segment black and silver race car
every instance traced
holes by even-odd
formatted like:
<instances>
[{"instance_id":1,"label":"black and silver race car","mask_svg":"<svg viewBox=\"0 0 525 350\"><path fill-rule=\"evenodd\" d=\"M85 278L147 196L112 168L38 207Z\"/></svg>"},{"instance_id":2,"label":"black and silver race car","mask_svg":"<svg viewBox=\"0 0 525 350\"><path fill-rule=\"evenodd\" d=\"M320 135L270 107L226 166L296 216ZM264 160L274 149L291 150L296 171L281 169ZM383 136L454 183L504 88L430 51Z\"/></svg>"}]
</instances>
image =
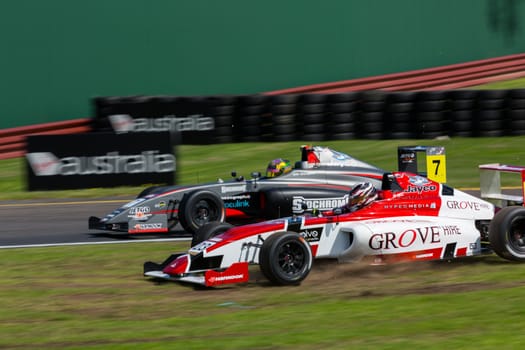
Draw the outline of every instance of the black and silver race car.
<instances>
[{"instance_id":1,"label":"black and silver race car","mask_svg":"<svg viewBox=\"0 0 525 350\"><path fill-rule=\"evenodd\" d=\"M150 187L141 192L136 199L113 211L101 219L93 216L89 218L89 229L135 234L167 232L175 231L175 227L179 223L186 232L193 233L200 227L209 222L216 221L237 224L289 216L312 210L326 211L343 205L347 200L349 190L356 184L364 181L371 182L375 187L380 188L384 170L327 147L315 146L301 146L302 158L295 165L291 171L278 177L264 177L260 172L252 174L250 180L232 173L232 179L228 181L219 180L213 183L185 186L168 186Z\"/></svg>"}]
</instances>

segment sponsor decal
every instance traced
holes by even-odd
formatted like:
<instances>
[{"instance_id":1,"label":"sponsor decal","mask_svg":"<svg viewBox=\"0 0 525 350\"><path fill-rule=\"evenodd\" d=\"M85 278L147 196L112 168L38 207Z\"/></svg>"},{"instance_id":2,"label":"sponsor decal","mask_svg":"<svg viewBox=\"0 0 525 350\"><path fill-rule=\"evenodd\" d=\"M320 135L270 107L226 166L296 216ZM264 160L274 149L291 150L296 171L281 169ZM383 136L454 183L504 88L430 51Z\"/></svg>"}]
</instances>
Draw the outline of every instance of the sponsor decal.
<instances>
[{"instance_id":1,"label":"sponsor decal","mask_svg":"<svg viewBox=\"0 0 525 350\"><path fill-rule=\"evenodd\" d=\"M164 208L166 206L166 202L165 201L161 201L157 203L154 206L155 208L160 209Z\"/></svg>"},{"instance_id":2,"label":"sponsor decal","mask_svg":"<svg viewBox=\"0 0 525 350\"><path fill-rule=\"evenodd\" d=\"M425 185L431 182L426 178L418 175L416 176L412 176L409 178L409 182L414 185L419 186Z\"/></svg>"},{"instance_id":3,"label":"sponsor decal","mask_svg":"<svg viewBox=\"0 0 525 350\"><path fill-rule=\"evenodd\" d=\"M246 190L246 185L235 185L233 186L221 186L221 193L236 192L245 192Z\"/></svg>"},{"instance_id":4,"label":"sponsor decal","mask_svg":"<svg viewBox=\"0 0 525 350\"><path fill-rule=\"evenodd\" d=\"M304 213L303 205L306 205L308 211L314 209L323 210L332 210L332 209L344 206L348 201L348 193L342 197L326 198L307 198L300 196L294 196L292 199L292 207L293 213Z\"/></svg>"},{"instance_id":5,"label":"sponsor decal","mask_svg":"<svg viewBox=\"0 0 525 350\"><path fill-rule=\"evenodd\" d=\"M35 152L26 154L26 157L34 173L38 176L50 176L58 174L61 165L61 161L53 154L49 152Z\"/></svg>"},{"instance_id":6,"label":"sponsor decal","mask_svg":"<svg viewBox=\"0 0 525 350\"><path fill-rule=\"evenodd\" d=\"M431 203L402 203L390 204L386 204L382 207L385 209L436 209L438 205L434 202L429 202Z\"/></svg>"},{"instance_id":7,"label":"sponsor decal","mask_svg":"<svg viewBox=\"0 0 525 350\"><path fill-rule=\"evenodd\" d=\"M332 154L333 158L339 161L352 160L352 158L346 154L336 151L332 150Z\"/></svg>"},{"instance_id":8,"label":"sponsor decal","mask_svg":"<svg viewBox=\"0 0 525 350\"><path fill-rule=\"evenodd\" d=\"M249 195L241 195L237 196L225 196L221 197L224 202L224 204L225 208L230 209L249 208L250 204L249 199L252 197Z\"/></svg>"},{"instance_id":9,"label":"sponsor decal","mask_svg":"<svg viewBox=\"0 0 525 350\"><path fill-rule=\"evenodd\" d=\"M207 117L201 114L197 114L185 116L168 115L158 118L134 118L129 115L123 114L111 115L108 117L113 128L116 133L139 132L147 132L170 131L174 132L193 131L202 131L213 130L215 127L215 123L213 117Z\"/></svg>"},{"instance_id":10,"label":"sponsor decal","mask_svg":"<svg viewBox=\"0 0 525 350\"><path fill-rule=\"evenodd\" d=\"M146 220L150 217L152 216L150 207L146 206L142 207L133 207L129 209L128 213L128 217L130 217L137 220Z\"/></svg>"},{"instance_id":11,"label":"sponsor decal","mask_svg":"<svg viewBox=\"0 0 525 350\"><path fill-rule=\"evenodd\" d=\"M299 231L301 235L306 241L310 243L312 242L316 242L320 241L321 235L323 230L322 226L318 228L314 229L307 229Z\"/></svg>"},{"instance_id":12,"label":"sponsor decal","mask_svg":"<svg viewBox=\"0 0 525 350\"><path fill-rule=\"evenodd\" d=\"M310 175L310 173L302 171L294 170L296 171L291 172L292 176L303 176Z\"/></svg>"},{"instance_id":13,"label":"sponsor decal","mask_svg":"<svg viewBox=\"0 0 525 350\"><path fill-rule=\"evenodd\" d=\"M422 194L424 192L432 192L437 190L437 186L433 185L427 185L415 186L409 185L406 190L405 192L412 193Z\"/></svg>"},{"instance_id":14,"label":"sponsor decal","mask_svg":"<svg viewBox=\"0 0 525 350\"><path fill-rule=\"evenodd\" d=\"M416 153L414 152L409 152L405 153L401 153L399 156L399 160L400 159L402 163L414 163L416 160Z\"/></svg>"},{"instance_id":15,"label":"sponsor decal","mask_svg":"<svg viewBox=\"0 0 525 350\"><path fill-rule=\"evenodd\" d=\"M483 209L490 209L490 208L489 204L472 201L464 201L450 200L446 202L446 204L449 209L458 210L470 210L479 211Z\"/></svg>"},{"instance_id":16,"label":"sponsor decal","mask_svg":"<svg viewBox=\"0 0 525 350\"><path fill-rule=\"evenodd\" d=\"M450 225L448 226L441 226L441 228L443 231L443 235L447 236L456 235L460 235L461 233L459 227L454 225Z\"/></svg>"},{"instance_id":17,"label":"sponsor decal","mask_svg":"<svg viewBox=\"0 0 525 350\"><path fill-rule=\"evenodd\" d=\"M204 241L193 247L189 250L189 253L192 255L196 255L207 249L209 247L215 244L215 242L209 241Z\"/></svg>"},{"instance_id":18,"label":"sponsor decal","mask_svg":"<svg viewBox=\"0 0 525 350\"><path fill-rule=\"evenodd\" d=\"M372 235L369 240L369 247L373 250L387 250L392 249L407 248L414 245L441 243L441 235L445 236L458 235L462 234L458 226L452 225L447 226L432 226L410 229L404 231L399 233L393 232L376 233Z\"/></svg>"},{"instance_id":19,"label":"sponsor decal","mask_svg":"<svg viewBox=\"0 0 525 350\"><path fill-rule=\"evenodd\" d=\"M240 279L243 279L245 275L243 274L238 274L234 275L227 275L214 277L213 279L211 278L209 279L210 283L225 281Z\"/></svg>"},{"instance_id":20,"label":"sponsor decal","mask_svg":"<svg viewBox=\"0 0 525 350\"><path fill-rule=\"evenodd\" d=\"M79 175L88 175L125 174L148 173L161 173L174 171L176 163L174 154L157 154L160 152L148 150L139 154L123 155L116 152L108 152L107 154L98 156L77 156L65 157L58 159L52 152L38 152L25 154L29 163L36 176L47 176L60 175L64 176Z\"/></svg>"},{"instance_id":21,"label":"sponsor decal","mask_svg":"<svg viewBox=\"0 0 525 350\"><path fill-rule=\"evenodd\" d=\"M224 207L229 209L233 209L246 208L250 207L250 204L248 200L235 200L237 201L229 202L224 202Z\"/></svg>"},{"instance_id":22,"label":"sponsor decal","mask_svg":"<svg viewBox=\"0 0 525 350\"><path fill-rule=\"evenodd\" d=\"M140 213L143 214L147 214L151 212L151 210L149 206L140 206L138 207L134 207L129 209L129 214L136 214Z\"/></svg>"},{"instance_id":23,"label":"sponsor decal","mask_svg":"<svg viewBox=\"0 0 525 350\"><path fill-rule=\"evenodd\" d=\"M223 196L220 198L224 201L229 200L238 200L249 199L252 197L248 194L242 194L244 195L232 196Z\"/></svg>"},{"instance_id":24,"label":"sponsor decal","mask_svg":"<svg viewBox=\"0 0 525 350\"><path fill-rule=\"evenodd\" d=\"M149 231L162 229L163 227L162 223L139 223L134 225L134 229L140 231Z\"/></svg>"},{"instance_id":25,"label":"sponsor decal","mask_svg":"<svg viewBox=\"0 0 525 350\"><path fill-rule=\"evenodd\" d=\"M205 286L211 286L229 283L236 283L247 282L249 279L248 267L248 263L244 262L233 263L226 271L220 272L211 270L205 271Z\"/></svg>"}]
</instances>

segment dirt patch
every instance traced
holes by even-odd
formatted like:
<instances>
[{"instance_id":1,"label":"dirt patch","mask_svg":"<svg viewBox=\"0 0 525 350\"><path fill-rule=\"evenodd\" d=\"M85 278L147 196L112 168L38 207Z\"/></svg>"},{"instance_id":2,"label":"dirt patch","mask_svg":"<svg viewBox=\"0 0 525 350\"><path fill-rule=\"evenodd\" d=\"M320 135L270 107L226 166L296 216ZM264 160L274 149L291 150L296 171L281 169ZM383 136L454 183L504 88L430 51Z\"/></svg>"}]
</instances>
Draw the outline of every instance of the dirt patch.
<instances>
[{"instance_id":1,"label":"dirt patch","mask_svg":"<svg viewBox=\"0 0 525 350\"><path fill-rule=\"evenodd\" d=\"M468 273L468 269L483 269L486 264L508 264L508 262L493 259L488 261L484 258L470 258L465 260L400 263L388 265L371 265L367 263L340 263L334 260L316 260L310 273L301 285L280 287L271 285L262 274L257 266L250 267L250 279L249 283L213 288L196 287L192 285L184 285L179 287L186 291L183 295L177 294L177 299L189 302L199 302L223 300L234 300L238 303L246 302L267 294L269 288L283 294L294 292L300 295L328 295L332 298L363 298L392 296L470 292L481 290L507 288L525 285L525 281L509 281L496 283L492 281L482 281L478 280L468 281L463 278Z\"/></svg>"}]
</instances>

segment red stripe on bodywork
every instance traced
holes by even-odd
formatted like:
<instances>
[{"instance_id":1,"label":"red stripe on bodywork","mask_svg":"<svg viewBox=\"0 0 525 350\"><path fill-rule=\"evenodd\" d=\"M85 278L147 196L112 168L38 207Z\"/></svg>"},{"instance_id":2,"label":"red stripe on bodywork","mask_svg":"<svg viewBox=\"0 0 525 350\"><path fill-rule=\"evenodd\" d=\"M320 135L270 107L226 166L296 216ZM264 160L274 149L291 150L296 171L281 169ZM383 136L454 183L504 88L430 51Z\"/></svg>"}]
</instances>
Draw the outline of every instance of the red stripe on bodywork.
<instances>
[{"instance_id":1,"label":"red stripe on bodywork","mask_svg":"<svg viewBox=\"0 0 525 350\"><path fill-rule=\"evenodd\" d=\"M457 257L462 256L466 256L467 254L466 255L467 251L467 248L465 247L461 248L458 248L456 254Z\"/></svg>"},{"instance_id":2,"label":"red stripe on bodywork","mask_svg":"<svg viewBox=\"0 0 525 350\"><path fill-rule=\"evenodd\" d=\"M134 229L130 228L128 231L128 233L164 233L168 232L168 228L154 229Z\"/></svg>"},{"instance_id":3,"label":"red stripe on bodywork","mask_svg":"<svg viewBox=\"0 0 525 350\"><path fill-rule=\"evenodd\" d=\"M187 253L178 257L162 270L164 271L162 272L172 275L181 275L187 272L190 262L190 257Z\"/></svg>"},{"instance_id":4,"label":"red stripe on bodywork","mask_svg":"<svg viewBox=\"0 0 525 350\"><path fill-rule=\"evenodd\" d=\"M207 252L211 252L221 247L234 241L241 240L253 236L273 231L280 231L284 230L285 223L282 219L278 221L266 222L241 226L234 227L230 229L224 233L214 237L214 240L220 240L220 241L206 249Z\"/></svg>"},{"instance_id":5,"label":"red stripe on bodywork","mask_svg":"<svg viewBox=\"0 0 525 350\"><path fill-rule=\"evenodd\" d=\"M239 219L251 218L247 214L237 209L226 208L226 217L232 219L230 218Z\"/></svg>"},{"instance_id":6,"label":"red stripe on bodywork","mask_svg":"<svg viewBox=\"0 0 525 350\"><path fill-rule=\"evenodd\" d=\"M318 256L317 255L318 250L319 246L320 245L316 244L314 245L310 245L311 250L313 258L314 257Z\"/></svg>"},{"instance_id":7,"label":"red stripe on bodywork","mask_svg":"<svg viewBox=\"0 0 525 350\"><path fill-rule=\"evenodd\" d=\"M376 255L370 256L366 259L376 264L391 263L401 262L405 261L426 260L436 260L441 258L443 247L438 247L440 248L429 249L409 252L389 254Z\"/></svg>"}]
</instances>

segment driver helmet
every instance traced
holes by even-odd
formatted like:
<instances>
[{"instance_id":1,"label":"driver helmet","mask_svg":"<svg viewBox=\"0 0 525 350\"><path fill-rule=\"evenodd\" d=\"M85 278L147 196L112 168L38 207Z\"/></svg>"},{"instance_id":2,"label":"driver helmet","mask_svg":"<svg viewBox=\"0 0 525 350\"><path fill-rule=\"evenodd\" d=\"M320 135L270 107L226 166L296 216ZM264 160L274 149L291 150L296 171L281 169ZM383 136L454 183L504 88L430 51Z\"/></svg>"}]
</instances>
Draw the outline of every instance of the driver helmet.
<instances>
[{"instance_id":1,"label":"driver helmet","mask_svg":"<svg viewBox=\"0 0 525 350\"><path fill-rule=\"evenodd\" d=\"M350 191L349 196L347 207L348 211L354 211L364 207L368 205L378 198L377 190L375 188L371 183L366 182L357 185Z\"/></svg>"},{"instance_id":2,"label":"driver helmet","mask_svg":"<svg viewBox=\"0 0 525 350\"><path fill-rule=\"evenodd\" d=\"M292 170L292 166L289 160L279 158L271 161L268 165L266 172L266 176L269 177L277 177L284 174L288 173Z\"/></svg>"}]
</instances>

